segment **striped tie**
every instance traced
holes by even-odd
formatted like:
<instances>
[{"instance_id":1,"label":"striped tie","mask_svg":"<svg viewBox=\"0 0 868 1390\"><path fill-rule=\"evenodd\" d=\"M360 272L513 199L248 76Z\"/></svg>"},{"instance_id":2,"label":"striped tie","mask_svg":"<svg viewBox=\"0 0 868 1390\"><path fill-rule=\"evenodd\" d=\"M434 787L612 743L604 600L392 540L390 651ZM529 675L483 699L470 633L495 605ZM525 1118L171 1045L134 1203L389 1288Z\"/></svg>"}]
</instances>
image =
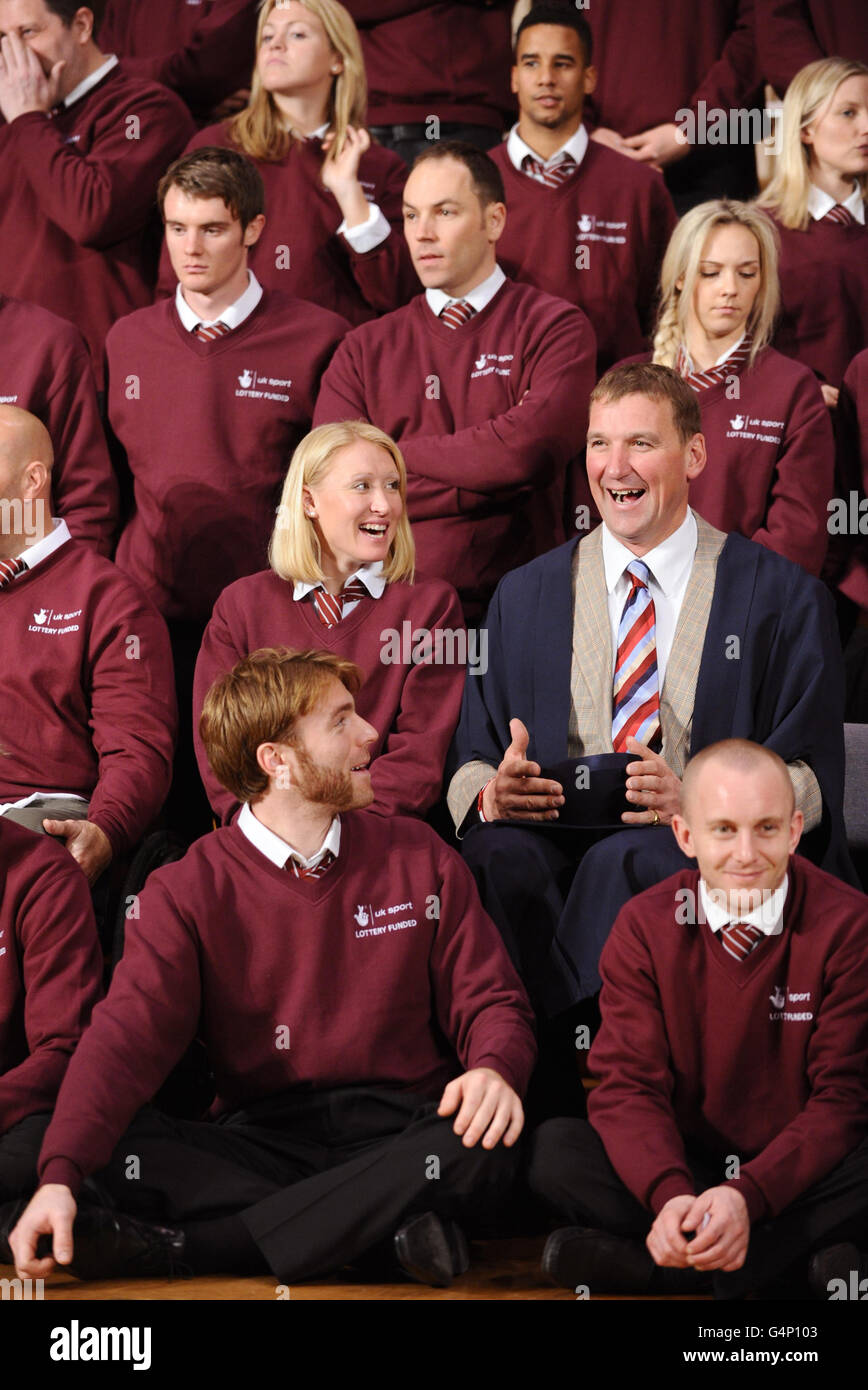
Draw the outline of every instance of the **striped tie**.
<instances>
[{"instance_id":1,"label":"striped tie","mask_svg":"<svg viewBox=\"0 0 868 1390\"><path fill-rule=\"evenodd\" d=\"M0 591L10 586L17 577L27 569L26 562L19 558L14 558L6 560L0 560Z\"/></svg>"},{"instance_id":2,"label":"striped tie","mask_svg":"<svg viewBox=\"0 0 868 1390\"><path fill-rule=\"evenodd\" d=\"M336 856L329 850L325 854L320 862L316 866L306 867L300 864L294 857L290 856L283 867L292 873L295 878L317 879L323 876L335 861Z\"/></svg>"},{"instance_id":3,"label":"striped tie","mask_svg":"<svg viewBox=\"0 0 868 1390\"><path fill-rule=\"evenodd\" d=\"M632 587L624 605L618 631L618 648L613 690L613 714L612 735L613 747L616 752L627 752L627 739L633 737L648 745L659 730L659 701L656 647L656 618L654 604L648 586L649 570L643 562L635 559L627 568Z\"/></svg>"},{"instance_id":4,"label":"striped tie","mask_svg":"<svg viewBox=\"0 0 868 1390\"><path fill-rule=\"evenodd\" d=\"M531 178L549 188L556 188L562 185L575 174L579 166L570 155L565 155L561 161L548 169L542 161L535 158L531 155L526 155L522 161L522 170Z\"/></svg>"},{"instance_id":5,"label":"striped tie","mask_svg":"<svg viewBox=\"0 0 868 1390\"><path fill-rule=\"evenodd\" d=\"M764 935L760 929L745 922L731 922L720 931L721 943L726 951L740 963L747 958Z\"/></svg>"},{"instance_id":6,"label":"striped tie","mask_svg":"<svg viewBox=\"0 0 868 1390\"><path fill-rule=\"evenodd\" d=\"M739 374L749 358L753 340L752 335L746 334L741 344L729 354L723 363L703 371L692 371L689 357L683 345L679 347L675 365L675 369L695 391L699 392L710 387L725 383L730 376Z\"/></svg>"},{"instance_id":7,"label":"striped tie","mask_svg":"<svg viewBox=\"0 0 868 1390\"><path fill-rule=\"evenodd\" d=\"M458 300L450 303L442 310L439 316L441 322L451 329L457 329L468 321L475 312L473 307L467 300Z\"/></svg>"},{"instance_id":8,"label":"striped tie","mask_svg":"<svg viewBox=\"0 0 868 1390\"><path fill-rule=\"evenodd\" d=\"M321 623L329 630L342 621L344 605L352 601L363 599L368 596L368 591L362 580L355 576L348 580L338 595L329 594L323 586L313 591L313 604Z\"/></svg>"},{"instance_id":9,"label":"striped tie","mask_svg":"<svg viewBox=\"0 0 868 1390\"><path fill-rule=\"evenodd\" d=\"M821 220L833 222L845 226L851 226L856 224L857 220L849 210L841 204L835 204L823 217Z\"/></svg>"},{"instance_id":10,"label":"striped tie","mask_svg":"<svg viewBox=\"0 0 868 1390\"><path fill-rule=\"evenodd\" d=\"M207 326L202 323L198 324L193 331L194 335L201 341L206 342L210 342L227 335L233 330L221 320Z\"/></svg>"}]
</instances>

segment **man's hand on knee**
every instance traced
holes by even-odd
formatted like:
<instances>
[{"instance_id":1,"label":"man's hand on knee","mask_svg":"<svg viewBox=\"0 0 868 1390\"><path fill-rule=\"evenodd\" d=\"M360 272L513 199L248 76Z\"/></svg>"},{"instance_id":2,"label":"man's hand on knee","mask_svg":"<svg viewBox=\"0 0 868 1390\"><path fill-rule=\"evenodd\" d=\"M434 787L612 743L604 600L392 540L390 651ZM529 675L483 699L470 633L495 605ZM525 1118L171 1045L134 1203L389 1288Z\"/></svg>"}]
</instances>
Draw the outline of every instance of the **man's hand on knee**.
<instances>
[{"instance_id":1,"label":"man's hand on knee","mask_svg":"<svg viewBox=\"0 0 868 1390\"><path fill-rule=\"evenodd\" d=\"M57 820L48 818L42 821L47 834L63 839L69 852L82 869L91 884L95 883L112 858L112 850L110 840L98 825L86 820Z\"/></svg>"},{"instance_id":2,"label":"man's hand on knee","mask_svg":"<svg viewBox=\"0 0 868 1390\"><path fill-rule=\"evenodd\" d=\"M440 1116L445 1117L459 1110L453 1126L454 1133L463 1137L464 1147L472 1147L482 1138L482 1148L491 1149L501 1140L506 1147L512 1147L521 1133L524 1122L523 1108L519 1097L509 1084L493 1069L484 1067L471 1070L452 1080L445 1088L438 1110Z\"/></svg>"},{"instance_id":3,"label":"man's hand on knee","mask_svg":"<svg viewBox=\"0 0 868 1390\"><path fill-rule=\"evenodd\" d=\"M525 760L530 737L521 720L511 719L510 724L511 742L505 753L494 778L488 783L483 795L482 809L486 820L513 819L536 821L549 821L558 819L558 807L564 804L563 788L559 783L540 776L541 770L539 764Z\"/></svg>"},{"instance_id":4,"label":"man's hand on knee","mask_svg":"<svg viewBox=\"0 0 868 1390\"><path fill-rule=\"evenodd\" d=\"M14 1256L17 1275L22 1278L42 1278L51 1273L56 1264L68 1265L73 1257L73 1223L78 1209L70 1188L59 1184L46 1184L38 1189L20 1218L9 1238L9 1243ZM48 1234L53 1234L53 1256L37 1258L36 1253L39 1237Z\"/></svg>"}]
</instances>

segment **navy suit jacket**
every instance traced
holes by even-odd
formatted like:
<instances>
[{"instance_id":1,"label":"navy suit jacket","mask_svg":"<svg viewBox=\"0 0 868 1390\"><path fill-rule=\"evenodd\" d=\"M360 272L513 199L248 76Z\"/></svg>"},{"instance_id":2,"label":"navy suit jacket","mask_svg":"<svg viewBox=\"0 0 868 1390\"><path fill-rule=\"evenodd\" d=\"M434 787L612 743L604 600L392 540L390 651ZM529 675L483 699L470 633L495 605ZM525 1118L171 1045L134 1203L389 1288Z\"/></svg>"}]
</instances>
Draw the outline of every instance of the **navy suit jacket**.
<instances>
[{"instance_id":1,"label":"navy suit jacket","mask_svg":"<svg viewBox=\"0 0 868 1390\"><path fill-rule=\"evenodd\" d=\"M787 762L803 759L816 775L824 802L821 824L803 836L799 852L846 881L858 884L847 850L843 819L844 751L843 727L844 689L843 664L832 598L824 586L794 563L732 532L721 550L699 672L691 733L690 754L723 738L742 737L769 746ZM510 742L509 718L520 718L530 733L527 758L549 767L567 758L573 616L571 572L576 538L508 574L499 583L488 610L488 672L468 679L453 750L452 771L476 758L497 766ZM728 644L734 635L740 640L740 659L727 659Z\"/></svg>"}]
</instances>

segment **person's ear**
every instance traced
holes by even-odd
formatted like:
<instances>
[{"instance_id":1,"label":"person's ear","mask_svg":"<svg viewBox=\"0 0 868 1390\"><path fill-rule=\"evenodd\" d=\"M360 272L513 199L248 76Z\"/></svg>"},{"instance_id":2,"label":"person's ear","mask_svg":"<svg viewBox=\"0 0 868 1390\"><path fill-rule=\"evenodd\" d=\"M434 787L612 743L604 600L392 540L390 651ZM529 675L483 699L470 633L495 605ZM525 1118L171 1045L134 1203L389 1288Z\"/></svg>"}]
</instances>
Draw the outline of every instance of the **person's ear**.
<instances>
[{"instance_id":1,"label":"person's ear","mask_svg":"<svg viewBox=\"0 0 868 1390\"><path fill-rule=\"evenodd\" d=\"M792 817L790 825L789 854L794 854L801 837L804 827L804 814L799 810L795 810Z\"/></svg>"},{"instance_id":2,"label":"person's ear","mask_svg":"<svg viewBox=\"0 0 868 1390\"><path fill-rule=\"evenodd\" d=\"M496 242L502 234L506 224L506 205L500 202L495 202L488 205L485 210L485 227L489 241Z\"/></svg>"},{"instance_id":3,"label":"person's ear","mask_svg":"<svg viewBox=\"0 0 868 1390\"><path fill-rule=\"evenodd\" d=\"M671 827L679 847L684 854L691 859L696 857L689 825L681 814L676 813L672 818Z\"/></svg>"},{"instance_id":4,"label":"person's ear","mask_svg":"<svg viewBox=\"0 0 868 1390\"><path fill-rule=\"evenodd\" d=\"M259 214L247 224L243 234L243 245L247 247L251 247L256 244L260 237L264 228L266 220L264 214Z\"/></svg>"},{"instance_id":5,"label":"person's ear","mask_svg":"<svg viewBox=\"0 0 868 1390\"><path fill-rule=\"evenodd\" d=\"M705 468L707 460L707 453L704 435L697 433L691 439L688 444L688 457L686 467L687 478L691 480L698 476Z\"/></svg>"},{"instance_id":6,"label":"person's ear","mask_svg":"<svg viewBox=\"0 0 868 1390\"><path fill-rule=\"evenodd\" d=\"M303 505L305 516L311 519L315 518L316 514L315 502L308 486L303 486Z\"/></svg>"},{"instance_id":7,"label":"person's ear","mask_svg":"<svg viewBox=\"0 0 868 1390\"><path fill-rule=\"evenodd\" d=\"M595 68L592 64L585 69L584 80L584 95L587 96L593 93L596 89L598 76Z\"/></svg>"}]
</instances>

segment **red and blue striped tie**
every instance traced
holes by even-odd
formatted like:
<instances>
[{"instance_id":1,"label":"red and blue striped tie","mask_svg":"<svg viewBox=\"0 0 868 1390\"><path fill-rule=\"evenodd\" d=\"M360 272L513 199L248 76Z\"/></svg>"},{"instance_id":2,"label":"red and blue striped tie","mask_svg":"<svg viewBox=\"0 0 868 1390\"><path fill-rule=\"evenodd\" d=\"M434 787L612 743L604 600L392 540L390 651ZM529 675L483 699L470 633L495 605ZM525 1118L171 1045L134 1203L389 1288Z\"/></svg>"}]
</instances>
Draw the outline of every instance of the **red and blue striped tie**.
<instances>
[{"instance_id":1,"label":"red and blue striped tie","mask_svg":"<svg viewBox=\"0 0 868 1390\"><path fill-rule=\"evenodd\" d=\"M655 608L648 586L649 570L643 562L635 559L625 570L631 581L631 590L625 602L618 630L618 649L613 688L613 714L612 735L613 747L616 752L627 752L627 739L633 737L647 746L660 730Z\"/></svg>"}]
</instances>

